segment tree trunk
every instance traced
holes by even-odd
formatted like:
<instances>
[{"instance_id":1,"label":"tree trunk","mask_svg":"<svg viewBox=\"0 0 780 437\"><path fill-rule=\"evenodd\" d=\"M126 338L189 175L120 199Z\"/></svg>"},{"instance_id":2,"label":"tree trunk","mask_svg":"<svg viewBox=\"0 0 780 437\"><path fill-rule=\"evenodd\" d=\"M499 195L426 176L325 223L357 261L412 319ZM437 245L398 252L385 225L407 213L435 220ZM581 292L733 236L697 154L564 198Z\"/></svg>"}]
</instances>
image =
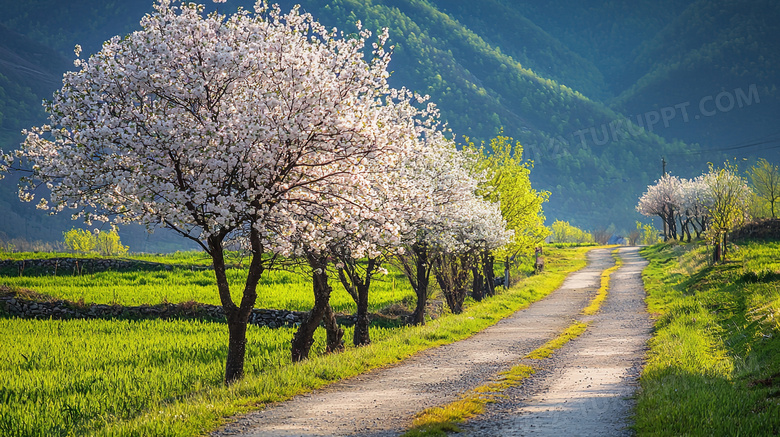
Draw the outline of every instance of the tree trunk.
<instances>
[{"instance_id":1,"label":"tree trunk","mask_svg":"<svg viewBox=\"0 0 780 437\"><path fill-rule=\"evenodd\" d=\"M718 241L715 245L713 255L713 262L718 264L721 260L721 245Z\"/></svg>"},{"instance_id":2,"label":"tree trunk","mask_svg":"<svg viewBox=\"0 0 780 437\"><path fill-rule=\"evenodd\" d=\"M225 378L225 383L230 384L242 378L244 373L244 366L246 347L246 338L247 322L240 319L235 311L228 319L227 323L229 334L228 350L226 363Z\"/></svg>"},{"instance_id":3,"label":"tree trunk","mask_svg":"<svg viewBox=\"0 0 780 437\"><path fill-rule=\"evenodd\" d=\"M417 286L415 290L417 297L416 307L411 317L411 323L415 325L425 325L425 311L427 303L427 297L429 282L429 274L430 270L428 257L427 248L424 244L416 244L411 247L415 253L416 275L416 282Z\"/></svg>"},{"instance_id":4,"label":"tree trunk","mask_svg":"<svg viewBox=\"0 0 780 437\"><path fill-rule=\"evenodd\" d=\"M353 337L353 344L356 346L367 345L371 343L369 332L369 328L370 320L368 312L370 283L376 269L380 266L381 262L374 258L369 258L367 264L365 271L365 277L361 277L357 261L356 261L348 254L340 258L344 266L338 270L340 281L355 302L357 307L355 327Z\"/></svg>"},{"instance_id":5,"label":"tree trunk","mask_svg":"<svg viewBox=\"0 0 780 437\"><path fill-rule=\"evenodd\" d=\"M298 362L308 358L311 347L313 343L313 337L316 330L325 315L328 308L331 289L328 283L327 273L326 269L327 265L327 258L322 256L307 255L307 260L313 272L313 289L315 298L315 302L313 307L295 334L292 343L291 353L293 362Z\"/></svg>"},{"instance_id":6,"label":"tree trunk","mask_svg":"<svg viewBox=\"0 0 780 437\"><path fill-rule=\"evenodd\" d=\"M207 240L210 254L212 258L217 285L222 306L227 320L229 336L224 382L228 385L242 378L244 374L244 365L246 349L246 332L249 317L256 301L256 288L264 270L264 266L262 258L263 250L259 234L254 228L250 232L250 242L252 249L252 258L240 305L236 306L232 299L226 273L223 245L224 235L213 236Z\"/></svg>"},{"instance_id":7,"label":"tree trunk","mask_svg":"<svg viewBox=\"0 0 780 437\"><path fill-rule=\"evenodd\" d=\"M343 343L344 330L338 325L335 313L329 303L326 306L323 318L326 331L326 353L334 353L344 351L344 341Z\"/></svg>"},{"instance_id":8,"label":"tree trunk","mask_svg":"<svg viewBox=\"0 0 780 437\"><path fill-rule=\"evenodd\" d=\"M495 282L493 266L494 266L494 259L492 253L485 251L482 255L482 267L485 279L485 291L486 295L491 296L495 296Z\"/></svg>"},{"instance_id":9,"label":"tree trunk","mask_svg":"<svg viewBox=\"0 0 780 437\"><path fill-rule=\"evenodd\" d=\"M482 300L484 296L483 275L482 277L481 269L482 267L480 263L474 263L472 270L473 277L472 290L472 297L478 302Z\"/></svg>"},{"instance_id":10,"label":"tree trunk","mask_svg":"<svg viewBox=\"0 0 780 437\"><path fill-rule=\"evenodd\" d=\"M463 255L459 256L442 254L437 257L434 274L450 309L453 314L460 314L463 309L463 303L467 294L467 285L470 268L469 265L471 255Z\"/></svg>"}]
</instances>

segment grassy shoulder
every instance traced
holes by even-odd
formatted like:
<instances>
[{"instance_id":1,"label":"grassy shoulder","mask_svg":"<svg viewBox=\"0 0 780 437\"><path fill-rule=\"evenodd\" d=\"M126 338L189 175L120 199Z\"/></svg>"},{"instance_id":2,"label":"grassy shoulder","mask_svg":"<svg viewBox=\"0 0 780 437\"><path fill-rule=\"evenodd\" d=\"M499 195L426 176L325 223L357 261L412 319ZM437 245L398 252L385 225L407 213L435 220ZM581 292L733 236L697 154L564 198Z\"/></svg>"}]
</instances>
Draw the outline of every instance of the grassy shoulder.
<instances>
[{"instance_id":1,"label":"grassy shoulder","mask_svg":"<svg viewBox=\"0 0 780 437\"><path fill-rule=\"evenodd\" d=\"M641 389L636 410L636 429L639 435L774 435L780 433L780 255L780 242L747 242L732 250L726 263L710 265L710 253L703 244L670 244L647 247L640 252L651 262L643 273L649 311L657 319L647 362L641 377Z\"/></svg>"},{"instance_id":2,"label":"grassy shoulder","mask_svg":"<svg viewBox=\"0 0 780 437\"><path fill-rule=\"evenodd\" d=\"M8 358L0 363L0 380L14 382L0 389L0 434L11 436L34 435L138 435L183 436L200 435L218 426L226 417L293 396L366 371L394 363L422 350L466 338L550 293L562 283L567 274L585 266L585 254L590 248L551 250L546 257L546 273L525 278L520 284L480 303L472 303L462 314L444 316L423 326L372 330L373 345L358 348L350 347L343 353L324 356L324 335L319 332L312 359L296 364L289 362L289 345L293 330L272 330L250 327L245 379L229 388L221 384L226 348L227 326L216 323L177 321L73 321L0 319L0 355Z\"/></svg>"}]
</instances>

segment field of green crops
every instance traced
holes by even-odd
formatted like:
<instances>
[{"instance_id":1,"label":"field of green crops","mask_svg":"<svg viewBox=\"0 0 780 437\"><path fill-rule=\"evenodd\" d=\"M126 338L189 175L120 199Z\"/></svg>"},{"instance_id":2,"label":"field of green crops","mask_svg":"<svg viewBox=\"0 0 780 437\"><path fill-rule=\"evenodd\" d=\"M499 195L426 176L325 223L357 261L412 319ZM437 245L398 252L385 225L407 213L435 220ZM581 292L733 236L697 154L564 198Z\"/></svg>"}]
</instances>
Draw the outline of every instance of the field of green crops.
<instances>
[{"instance_id":1,"label":"field of green crops","mask_svg":"<svg viewBox=\"0 0 780 437\"><path fill-rule=\"evenodd\" d=\"M191 270L185 267L177 267L170 271L102 272L80 275L25 274L19 277L14 271L8 271L5 276L0 275L0 284L28 289L57 298L77 302L128 305L175 303L190 301L216 305L220 304L213 270ZM257 308L282 309L306 311L312 307L314 302L310 279L304 272L296 273L289 271L266 271L263 275L258 291ZM391 268L389 274L372 281L370 311L375 312L394 303L414 298L414 294L407 281L399 271ZM145 261L162 262L183 266L186 262L203 265L204 255L195 251L168 256L143 256ZM355 303L335 278L331 283L334 289L330 305L338 312L355 312ZM247 274L247 268L231 268L227 272L235 300L239 300ZM30 258L40 254L26 254ZM0 254L0 259L7 258L4 254Z\"/></svg>"},{"instance_id":2,"label":"field of green crops","mask_svg":"<svg viewBox=\"0 0 780 437\"><path fill-rule=\"evenodd\" d=\"M251 409L268 402L282 400L341 379L396 362L420 350L465 338L549 293L562 282L566 274L583 266L586 249L557 249L546 253L547 272L527 278L520 285L480 303L471 302L463 314L444 316L421 327L371 328L372 345L356 348L347 341L347 350L339 354L324 355L324 333L318 332L310 360L292 365L289 348L293 330L249 327L245 379L227 388L222 383L228 331L223 323L176 320L25 320L0 317L0 436L7 437L91 435L102 436L192 436L209 432L228 416ZM129 293L147 297L138 301L152 301L154 286L146 287L160 272L138 273L134 280L148 282L123 289L116 299L129 301ZM399 300L401 285L397 283L394 292L391 279L374 289L373 307ZM179 276L179 288L193 287L188 281L207 280L212 272L175 271L166 273ZM268 295L281 296L299 293L304 300L311 291L302 285L300 291L272 275L278 282ZM72 280L98 280L98 275L79 277L39 277L52 286ZM291 273L278 273L295 278L304 285L306 280ZM232 272L234 281L240 280L241 269ZM347 327L345 339L351 339L352 329ZM279 296L277 307L287 305ZM68 288L77 289L79 283L72 283ZM35 289L50 294L49 289ZM94 285L96 292L104 286Z\"/></svg>"},{"instance_id":3,"label":"field of green crops","mask_svg":"<svg viewBox=\"0 0 780 437\"><path fill-rule=\"evenodd\" d=\"M0 436L44 436L89 435L105 428L107 424L118 424L135 419L151 407L158 408L209 388L220 385L223 377L227 342L227 327L222 323L184 321L32 320L0 319L0 373L2 380L0 388ZM256 376L290 365L289 345L295 330L287 328L274 330L249 326L245 371ZM375 341L382 341L394 330L373 328L371 334ZM319 335L312 351L315 356L324 352L324 335Z\"/></svg>"}]
</instances>

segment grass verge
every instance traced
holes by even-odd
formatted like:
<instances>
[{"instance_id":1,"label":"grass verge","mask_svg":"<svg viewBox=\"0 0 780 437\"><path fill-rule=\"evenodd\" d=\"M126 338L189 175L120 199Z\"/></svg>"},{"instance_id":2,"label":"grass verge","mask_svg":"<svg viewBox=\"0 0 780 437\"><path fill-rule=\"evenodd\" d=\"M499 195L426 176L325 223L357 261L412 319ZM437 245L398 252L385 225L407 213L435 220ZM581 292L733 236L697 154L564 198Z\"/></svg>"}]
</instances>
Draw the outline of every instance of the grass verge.
<instances>
[{"instance_id":1,"label":"grass verge","mask_svg":"<svg viewBox=\"0 0 780 437\"><path fill-rule=\"evenodd\" d=\"M641 377L641 387L636 410L636 430L639 435L667 436L678 435L780 435L780 256L780 242L747 242L730 252L729 261L712 266L708 248L702 244L671 244L648 247L640 251L650 262L643 273L649 310L656 320L647 363Z\"/></svg>"},{"instance_id":2,"label":"grass verge","mask_svg":"<svg viewBox=\"0 0 780 437\"><path fill-rule=\"evenodd\" d=\"M128 435L183 436L201 435L223 423L226 417L260 407L266 403L280 401L371 369L394 363L422 350L466 338L550 293L560 285L568 274L583 267L588 248L550 251L546 257L547 272L529 277L520 284L496 296L472 305L461 314L444 316L424 326L372 330L373 344L366 347L351 347L341 354L318 355L303 363L291 364L289 358L289 343L293 331L283 329L268 331L250 328L245 379L229 387L221 385L227 338L226 325L177 321L112 321L0 320L0 376L0 380L14 382L0 387L0 436L46 435L57 436L77 435L114 436ZM321 332L313 353L321 354L324 347Z\"/></svg>"}]
</instances>

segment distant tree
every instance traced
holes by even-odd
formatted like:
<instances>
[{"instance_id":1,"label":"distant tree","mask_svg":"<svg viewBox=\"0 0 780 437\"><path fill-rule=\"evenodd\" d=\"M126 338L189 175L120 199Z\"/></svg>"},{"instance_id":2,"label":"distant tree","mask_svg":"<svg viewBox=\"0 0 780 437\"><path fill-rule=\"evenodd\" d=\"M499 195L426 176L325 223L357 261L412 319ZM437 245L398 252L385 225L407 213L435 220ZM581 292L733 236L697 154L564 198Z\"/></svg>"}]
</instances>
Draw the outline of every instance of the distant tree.
<instances>
[{"instance_id":1,"label":"distant tree","mask_svg":"<svg viewBox=\"0 0 780 437\"><path fill-rule=\"evenodd\" d=\"M551 229L550 240L555 243L595 243L594 236L590 233L574 226L570 225L569 222L557 220L551 224Z\"/></svg>"},{"instance_id":2,"label":"distant tree","mask_svg":"<svg viewBox=\"0 0 780 437\"><path fill-rule=\"evenodd\" d=\"M703 182L707 189L708 200L703 204L711 220L711 226L707 233L708 239L714 244L713 259L717 263L726 257L727 234L734 228L744 223L749 217L749 208L752 191L748 186L746 180L739 175L736 166L726 162L722 168L715 168L711 163L708 173L704 175Z\"/></svg>"},{"instance_id":3,"label":"distant tree","mask_svg":"<svg viewBox=\"0 0 780 437\"><path fill-rule=\"evenodd\" d=\"M94 236L95 243L94 247L97 252L104 256L124 255L128 252L128 247L123 245L120 240L120 237L117 231L115 229L108 231L98 231Z\"/></svg>"},{"instance_id":4,"label":"distant tree","mask_svg":"<svg viewBox=\"0 0 780 437\"><path fill-rule=\"evenodd\" d=\"M630 246L634 246L638 244L641 237L641 231L638 229L637 229L630 231L627 237Z\"/></svg>"},{"instance_id":5,"label":"distant tree","mask_svg":"<svg viewBox=\"0 0 780 437\"><path fill-rule=\"evenodd\" d=\"M700 238L702 233L706 231L709 221L708 211L705 207L710 201L708 188L704 182L704 177L700 176L694 179L681 179L676 202L678 206L677 215L681 225L680 232L680 241L687 233L687 238L690 243L691 237L690 228L693 228L697 238Z\"/></svg>"},{"instance_id":6,"label":"distant tree","mask_svg":"<svg viewBox=\"0 0 780 437\"><path fill-rule=\"evenodd\" d=\"M95 248L96 240L91 232L83 229L74 228L63 233L65 247L73 252L82 253L86 253L90 252Z\"/></svg>"},{"instance_id":7,"label":"distant tree","mask_svg":"<svg viewBox=\"0 0 780 437\"><path fill-rule=\"evenodd\" d=\"M679 191L681 184L680 178L666 173L662 178L657 181L654 185L650 185L647 190L640 198L636 210L641 214L647 216L657 216L661 218L667 226L666 233L664 237L665 240L677 238L676 216L680 208L679 204L680 200Z\"/></svg>"},{"instance_id":8,"label":"distant tree","mask_svg":"<svg viewBox=\"0 0 780 437\"><path fill-rule=\"evenodd\" d=\"M651 224L643 224L637 220L636 224L636 228L640 235L637 241L639 245L653 245L658 243L662 241L662 236L661 231L657 229Z\"/></svg>"},{"instance_id":9,"label":"distant tree","mask_svg":"<svg viewBox=\"0 0 780 437\"><path fill-rule=\"evenodd\" d=\"M762 158L748 172L751 184L757 196L769 204L771 217L776 219L777 215L776 205L780 200L780 167L774 165Z\"/></svg>"}]
</instances>

